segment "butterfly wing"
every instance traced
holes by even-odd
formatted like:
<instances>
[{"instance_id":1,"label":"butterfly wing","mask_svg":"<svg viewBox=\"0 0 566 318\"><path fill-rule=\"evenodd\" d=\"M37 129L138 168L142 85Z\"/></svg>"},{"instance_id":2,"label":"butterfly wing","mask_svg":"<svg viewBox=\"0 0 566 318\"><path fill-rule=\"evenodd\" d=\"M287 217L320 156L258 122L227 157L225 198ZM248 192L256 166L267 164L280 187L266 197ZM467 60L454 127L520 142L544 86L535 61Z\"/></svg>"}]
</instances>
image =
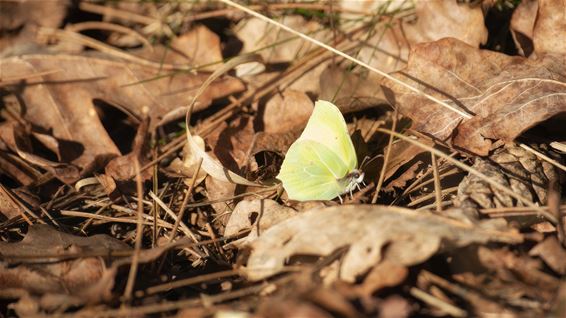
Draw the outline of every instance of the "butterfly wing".
<instances>
[{"instance_id":1,"label":"butterfly wing","mask_svg":"<svg viewBox=\"0 0 566 318\"><path fill-rule=\"evenodd\" d=\"M329 200L333 199L342 193L348 185L339 179L344 176L349 172L348 168L342 160L336 153L323 144L310 140L301 140L299 139L289 148L279 174L277 178L282 181L284 187L290 199L299 201L314 200Z\"/></svg>"},{"instance_id":2,"label":"butterfly wing","mask_svg":"<svg viewBox=\"0 0 566 318\"><path fill-rule=\"evenodd\" d=\"M342 161L346 165L347 169L346 174L357 167L357 158L354 146L348 132L346 123L342 114L336 106L327 101L320 100L315 103L314 109L305 129L298 140L312 140L325 146L336 154ZM346 176L344 174L338 177Z\"/></svg>"}]
</instances>

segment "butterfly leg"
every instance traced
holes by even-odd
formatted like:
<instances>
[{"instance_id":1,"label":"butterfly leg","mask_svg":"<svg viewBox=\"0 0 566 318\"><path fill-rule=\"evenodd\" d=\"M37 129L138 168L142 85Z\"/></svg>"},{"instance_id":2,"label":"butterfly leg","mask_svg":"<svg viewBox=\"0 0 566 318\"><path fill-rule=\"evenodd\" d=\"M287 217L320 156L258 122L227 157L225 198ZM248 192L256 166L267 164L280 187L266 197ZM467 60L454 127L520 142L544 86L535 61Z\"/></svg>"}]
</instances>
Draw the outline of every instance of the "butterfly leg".
<instances>
[{"instance_id":1,"label":"butterfly leg","mask_svg":"<svg viewBox=\"0 0 566 318\"><path fill-rule=\"evenodd\" d=\"M338 197L340 201L341 205L342 204L344 203L342 198L339 194Z\"/></svg>"}]
</instances>

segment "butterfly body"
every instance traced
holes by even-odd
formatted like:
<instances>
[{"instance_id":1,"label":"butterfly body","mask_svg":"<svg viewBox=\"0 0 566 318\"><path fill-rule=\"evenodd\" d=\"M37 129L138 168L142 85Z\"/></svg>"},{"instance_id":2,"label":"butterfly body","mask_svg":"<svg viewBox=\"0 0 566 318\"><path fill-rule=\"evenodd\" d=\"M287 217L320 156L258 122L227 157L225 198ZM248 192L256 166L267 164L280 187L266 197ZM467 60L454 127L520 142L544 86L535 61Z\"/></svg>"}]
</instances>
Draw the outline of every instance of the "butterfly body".
<instances>
[{"instance_id":1,"label":"butterfly body","mask_svg":"<svg viewBox=\"0 0 566 318\"><path fill-rule=\"evenodd\" d=\"M357 169L357 157L342 114L336 106L326 101L317 101L312 114L302 134L291 146L288 151L277 178L282 181L284 187L290 199L299 201L314 200L331 200L344 193L351 193L363 179L363 173Z\"/></svg>"}]
</instances>

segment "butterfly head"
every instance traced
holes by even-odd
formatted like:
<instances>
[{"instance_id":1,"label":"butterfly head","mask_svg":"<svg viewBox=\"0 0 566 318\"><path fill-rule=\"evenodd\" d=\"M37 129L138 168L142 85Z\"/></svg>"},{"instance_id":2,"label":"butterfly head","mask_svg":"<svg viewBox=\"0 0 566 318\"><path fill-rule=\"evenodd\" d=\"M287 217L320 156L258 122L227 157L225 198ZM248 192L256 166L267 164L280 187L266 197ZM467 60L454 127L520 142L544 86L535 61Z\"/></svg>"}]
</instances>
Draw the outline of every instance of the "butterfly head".
<instances>
[{"instance_id":1,"label":"butterfly head","mask_svg":"<svg viewBox=\"0 0 566 318\"><path fill-rule=\"evenodd\" d=\"M364 176L364 172L360 170L356 169L354 169L344 177L344 178L347 183L347 184L342 194L346 193L350 193L357 188L360 189L359 183L363 183Z\"/></svg>"},{"instance_id":2,"label":"butterfly head","mask_svg":"<svg viewBox=\"0 0 566 318\"><path fill-rule=\"evenodd\" d=\"M364 172L360 170L356 169L349 173L350 180L351 178L351 183L353 183L358 184L363 182L364 176Z\"/></svg>"}]
</instances>

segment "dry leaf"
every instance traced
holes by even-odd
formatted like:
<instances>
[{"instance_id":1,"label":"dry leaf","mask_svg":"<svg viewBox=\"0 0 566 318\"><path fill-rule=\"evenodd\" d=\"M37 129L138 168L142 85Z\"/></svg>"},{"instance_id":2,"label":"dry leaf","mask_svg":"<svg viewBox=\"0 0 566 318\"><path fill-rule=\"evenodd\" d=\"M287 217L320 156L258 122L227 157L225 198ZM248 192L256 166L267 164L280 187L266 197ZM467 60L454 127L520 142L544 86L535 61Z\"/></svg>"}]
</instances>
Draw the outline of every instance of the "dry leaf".
<instances>
[{"instance_id":1,"label":"dry leaf","mask_svg":"<svg viewBox=\"0 0 566 318\"><path fill-rule=\"evenodd\" d=\"M533 248L529 251L529 255L534 256L538 256L553 270L561 275L566 274L566 251L560 244L556 237L552 236L546 239L542 242L538 244Z\"/></svg>"},{"instance_id":2,"label":"dry leaf","mask_svg":"<svg viewBox=\"0 0 566 318\"><path fill-rule=\"evenodd\" d=\"M74 183L80 176L79 170L75 165L56 162L49 160L37 155L33 154L32 143L30 138L32 133L30 127L25 127L17 122L6 122L0 125L0 140L22 159L31 164L37 165L50 172L64 183ZM44 134L43 141L48 140L47 146L52 149L58 155L59 159L68 158L67 155L71 155L73 151L66 151L63 146L64 142L60 143Z\"/></svg>"},{"instance_id":3,"label":"dry leaf","mask_svg":"<svg viewBox=\"0 0 566 318\"><path fill-rule=\"evenodd\" d=\"M272 200L267 199L245 200L238 203L232 212L225 228L224 236L231 236L245 230L252 230L244 239L238 241L237 245L242 246L251 243L265 231L269 228L297 214L296 210L283 206Z\"/></svg>"},{"instance_id":4,"label":"dry leaf","mask_svg":"<svg viewBox=\"0 0 566 318\"><path fill-rule=\"evenodd\" d=\"M522 0L513 13L510 24L510 30L516 46L523 56L527 57L531 55L534 49L532 40L533 34L533 29L535 24L539 0Z\"/></svg>"},{"instance_id":5,"label":"dry leaf","mask_svg":"<svg viewBox=\"0 0 566 318\"><path fill-rule=\"evenodd\" d=\"M482 265L496 273L498 277L509 284L514 284L517 290L515 292L521 293L529 297L536 299L548 300L552 299L560 284L560 280L542 270L543 264L539 261L523 255L518 255L511 251L504 249L490 249L481 245L478 250L478 255Z\"/></svg>"},{"instance_id":6,"label":"dry leaf","mask_svg":"<svg viewBox=\"0 0 566 318\"><path fill-rule=\"evenodd\" d=\"M313 304L297 299L268 299L261 304L258 309L258 313L253 317L258 318L301 318L305 317L314 318L332 318L332 316L324 310Z\"/></svg>"},{"instance_id":7,"label":"dry leaf","mask_svg":"<svg viewBox=\"0 0 566 318\"><path fill-rule=\"evenodd\" d=\"M248 116L239 116L227 126L215 131L215 133L210 135L206 138L207 143L212 150L211 154L225 167L233 171L238 171L247 166L254 136L255 135L252 118Z\"/></svg>"},{"instance_id":8,"label":"dry leaf","mask_svg":"<svg viewBox=\"0 0 566 318\"><path fill-rule=\"evenodd\" d=\"M242 52L254 52L261 49L259 52L266 63L280 63L291 62L315 47L314 44L305 41L269 23L254 17L240 21L234 28L236 36L243 42ZM323 41L327 40L332 33L314 20L310 21L299 15L286 15L281 17L278 22L309 35L314 38Z\"/></svg>"},{"instance_id":9,"label":"dry leaf","mask_svg":"<svg viewBox=\"0 0 566 318\"><path fill-rule=\"evenodd\" d=\"M499 53L476 49L454 39L444 39L439 41L417 45L412 52L407 69L399 75L401 80L456 107L476 114L468 121L460 115L424 97L396 84L386 83L394 93L390 102L399 105L400 112L413 120L413 128L432 135L442 140L449 139L457 128L456 135L453 139L454 144L481 155L487 155L493 140L501 139L509 143L524 131L540 122L566 110L566 87L563 83L566 79L566 67L565 58L555 55L547 55L538 60L531 60L519 57L510 57Z\"/></svg>"},{"instance_id":10,"label":"dry leaf","mask_svg":"<svg viewBox=\"0 0 566 318\"><path fill-rule=\"evenodd\" d=\"M457 39L474 47L478 47L487 41L488 31L485 25L483 13L480 6L473 7L458 1L434 0L416 1L415 5L417 21L413 24L406 22L403 26L404 32L407 36L409 43L415 43L430 42L449 37Z\"/></svg>"},{"instance_id":11,"label":"dry leaf","mask_svg":"<svg viewBox=\"0 0 566 318\"><path fill-rule=\"evenodd\" d=\"M37 31L39 27L58 27L63 21L67 13L67 9L70 3L70 0L52 0L48 1L2 1L0 13L0 57L12 55L18 55L30 50L35 50L37 45L35 37Z\"/></svg>"},{"instance_id":12,"label":"dry leaf","mask_svg":"<svg viewBox=\"0 0 566 318\"><path fill-rule=\"evenodd\" d=\"M183 148L181 158L175 158L166 169L167 172L183 177L192 178L196 171L199 165L200 158L194 153L190 151L190 147L186 144ZM196 143L200 148L203 152L205 149L205 143L203 139L199 136L193 136ZM203 181L206 176L206 172L202 170L199 170L197 178L195 182L195 186L199 184ZM192 181L186 178L185 183L189 186Z\"/></svg>"},{"instance_id":13,"label":"dry leaf","mask_svg":"<svg viewBox=\"0 0 566 318\"><path fill-rule=\"evenodd\" d=\"M548 196L548 185L559 181L559 170L546 161L540 159L532 153L520 147L512 145L508 145L494 151L488 159L476 158L473 168L500 184L510 188L513 192L539 204L546 205ZM492 188L489 184L470 173L460 182L456 199L456 205L463 208L493 208L523 206L522 202L517 202L514 198L496 189ZM540 218L533 216L530 222L541 222Z\"/></svg>"},{"instance_id":14,"label":"dry leaf","mask_svg":"<svg viewBox=\"0 0 566 318\"><path fill-rule=\"evenodd\" d=\"M30 227L27 234L21 242L13 243L0 242L0 248L3 261L0 265L0 279L3 287L0 293L1 297L18 298L26 294L41 295L43 301L39 302L43 308L51 310L61 307L81 305L87 302L96 302L109 299L114 282L115 269L107 269L103 258L97 257L88 257L65 260L60 260L66 254L95 253L103 255L115 250L125 250L130 249L128 245L106 235L97 235L90 237L80 237L56 231L52 227L45 225L35 225Z\"/></svg>"},{"instance_id":15,"label":"dry leaf","mask_svg":"<svg viewBox=\"0 0 566 318\"><path fill-rule=\"evenodd\" d=\"M105 158L120 155L119 151L102 125L93 104L93 99L99 99L121 108L138 119L147 116L152 118L151 123L155 124L160 117L173 110L188 103L207 75L178 75L172 78L167 77L152 81L136 84L141 81L150 79L159 74L159 69L99 58L59 55L55 56L43 55L32 55L1 60L2 81L42 72L52 72L45 75L28 78L27 83L10 88L25 105L19 112L22 117L31 124L51 133L60 143L71 144L76 149L82 147L82 152L67 160L82 169L92 168L96 161ZM199 98L195 110L201 110L207 107L213 99L230 94L243 89L241 81L229 78L214 82Z\"/></svg>"},{"instance_id":16,"label":"dry leaf","mask_svg":"<svg viewBox=\"0 0 566 318\"><path fill-rule=\"evenodd\" d=\"M358 58L372 66L387 73L397 71L405 66L410 50L415 44L434 41L449 37L458 39L475 47L487 41L487 30L484 24L483 14L480 6L473 8L466 4L456 1L434 0L415 1L415 15L408 18L392 21L388 19L376 26L372 37L366 41L364 46L360 51ZM412 3L408 1L397 5L388 2L385 4L381 1L373 1L373 7L384 6L386 10L393 11L396 6L408 6ZM372 5L372 1L364 2L363 6ZM371 73L369 78L377 76Z\"/></svg>"},{"instance_id":17,"label":"dry leaf","mask_svg":"<svg viewBox=\"0 0 566 318\"><path fill-rule=\"evenodd\" d=\"M440 246L449 247L464 246L473 243L483 243L491 241L510 243L519 243L523 240L520 234L510 229L496 230L487 230L421 211L417 212L403 208L366 205L348 205L311 210L286 220L270 228L251 245L252 251L246 269L246 276L252 280L259 280L278 273L284 269L285 261L294 255L328 255L340 247L351 246L341 263L340 278L351 282L370 268L383 260L408 266L423 262L439 250ZM384 246L388 246L384 254Z\"/></svg>"},{"instance_id":18,"label":"dry leaf","mask_svg":"<svg viewBox=\"0 0 566 318\"><path fill-rule=\"evenodd\" d=\"M387 102L378 80L373 77L365 77L339 67L330 66L320 75L320 94L319 99L331 101L340 107L340 110L344 113L359 111L381 104L386 104Z\"/></svg>"},{"instance_id":19,"label":"dry leaf","mask_svg":"<svg viewBox=\"0 0 566 318\"><path fill-rule=\"evenodd\" d=\"M219 36L202 25L198 25L190 31L174 39L171 46L174 50L185 55L185 64L193 66L203 66L208 64L212 64L198 70L207 71L213 71L219 68L222 64L223 59L221 49Z\"/></svg>"},{"instance_id":20,"label":"dry leaf","mask_svg":"<svg viewBox=\"0 0 566 318\"><path fill-rule=\"evenodd\" d=\"M545 54L561 54L563 63L566 55L566 41L562 40L566 38L566 12L564 9L566 6L566 0L540 0L536 20L533 31L534 52L539 56Z\"/></svg>"},{"instance_id":21,"label":"dry leaf","mask_svg":"<svg viewBox=\"0 0 566 318\"><path fill-rule=\"evenodd\" d=\"M149 150L148 141L149 118L147 118L141 122L139 126L133 143L132 150L129 154L114 158L105 166L105 173L113 178L118 184L119 187L121 183L125 183L131 181L135 177L137 173L134 162L137 161L139 170L149 161L145 155ZM144 182L150 179L153 173L151 169L146 169L140 172L141 177Z\"/></svg>"},{"instance_id":22,"label":"dry leaf","mask_svg":"<svg viewBox=\"0 0 566 318\"><path fill-rule=\"evenodd\" d=\"M254 17L240 21L234 28L234 33L243 43L242 53L256 52L260 54L265 62L269 64L286 63L291 63L317 47L313 44L285 31L280 29L273 25ZM327 43L331 40L332 32L314 20L308 20L301 16L297 15L284 15L277 21L296 30L298 30L320 41ZM311 70L310 70L294 81L288 88L304 92L318 92L318 80L327 63L322 63ZM258 82L257 76L250 80L253 82ZM270 73L265 76L272 76Z\"/></svg>"},{"instance_id":23,"label":"dry leaf","mask_svg":"<svg viewBox=\"0 0 566 318\"><path fill-rule=\"evenodd\" d=\"M356 286L356 291L362 296L369 297L376 292L384 288L397 286L408 276L408 269L404 266L384 260L372 268L368 274L364 279L361 285Z\"/></svg>"},{"instance_id":24,"label":"dry leaf","mask_svg":"<svg viewBox=\"0 0 566 318\"><path fill-rule=\"evenodd\" d=\"M140 50L132 52L137 56L141 56L158 63L165 63L182 67L190 66L197 67L199 71L211 72L222 66L223 59L218 35L211 31L206 27L202 25L196 25L192 30L174 38L168 46L147 47Z\"/></svg>"},{"instance_id":25,"label":"dry leaf","mask_svg":"<svg viewBox=\"0 0 566 318\"><path fill-rule=\"evenodd\" d=\"M314 105L308 95L302 92L288 89L281 94L276 94L267 102L263 111L263 131L270 134L283 133L299 128L302 129L306 124L312 112Z\"/></svg>"},{"instance_id":26,"label":"dry leaf","mask_svg":"<svg viewBox=\"0 0 566 318\"><path fill-rule=\"evenodd\" d=\"M22 208L16 203L13 197L13 193L7 188L0 184L0 214L3 218L10 219L20 215L24 212Z\"/></svg>"}]
</instances>

